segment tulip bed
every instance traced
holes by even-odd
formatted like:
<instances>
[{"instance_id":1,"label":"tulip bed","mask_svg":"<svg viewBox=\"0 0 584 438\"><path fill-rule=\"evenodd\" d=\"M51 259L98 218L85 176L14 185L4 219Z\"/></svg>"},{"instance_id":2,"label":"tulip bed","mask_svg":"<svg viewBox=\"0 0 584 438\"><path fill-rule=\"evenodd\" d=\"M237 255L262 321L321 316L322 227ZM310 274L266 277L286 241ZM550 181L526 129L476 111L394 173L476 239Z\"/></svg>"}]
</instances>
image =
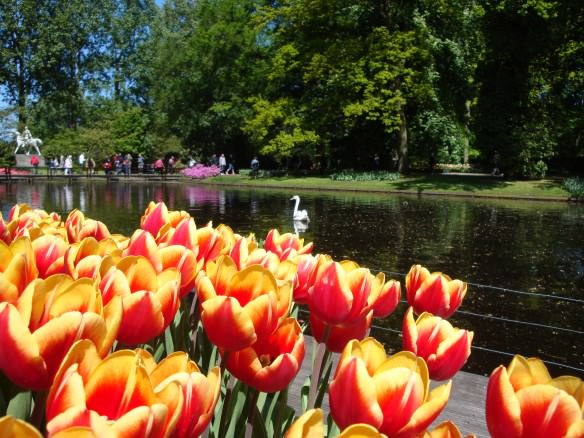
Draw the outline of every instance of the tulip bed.
<instances>
[{"instance_id":1,"label":"tulip bed","mask_svg":"<svg viewBox=\"0 0 584 438\"><path fill-rule=\"evenodd\" d=\"M163 203L150 203L132 237L110 233L106 225L74 209L63 222L59 215L16 204L5 221L0 215L0 437L196 437L256 437L461 437L458 427L448 421L428 430L448 402L452 377L469 358L473 333L453 327L447 320L460 305L468 289L465 283L414 264L404 282L409 306L403 320L403 351L388 357L382 344L367 335L373 318L384 318L396 309L401 293L401 283L372 272L352 261L339 262L324 254L312 254L313 245L296 236L271 230L260 245L253 235L241 236L226 225L197 227L193 218L183 211L169 211ZM584 437L584 386L579 378L565 376L552 379L541 360L516 356L508 367L498 366L489 379L485 407L488 428L493 437ZM302 415L297 418L288 401L288 390L305 360L311 360L312 374L301 392ZM305 356L304 331L309 328L317 344L312 360ZM309 310L309 322L301 323L297 318L299 305ZM319 409L325 396L329 399L330 415ZM448 381L429 391L429 380ZM334 370L331 354L340 353Z\"/></svg>"}]
</instances>

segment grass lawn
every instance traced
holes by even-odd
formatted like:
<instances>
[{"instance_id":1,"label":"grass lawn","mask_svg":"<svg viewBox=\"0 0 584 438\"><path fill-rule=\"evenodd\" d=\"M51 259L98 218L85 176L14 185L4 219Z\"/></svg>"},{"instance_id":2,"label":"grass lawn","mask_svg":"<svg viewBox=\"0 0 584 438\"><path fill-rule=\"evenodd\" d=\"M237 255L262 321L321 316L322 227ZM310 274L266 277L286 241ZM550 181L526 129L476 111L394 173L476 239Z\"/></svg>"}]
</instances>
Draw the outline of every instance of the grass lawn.
<instances>
[{"instance_id":1,"label":"grass lawn","mask_svg":"<svg viewBox=\"0 0 584 438\"><path fill-rule=\"evenodd\" d=\"M323 190L342 190L351 191L416 193L493 197L560 200L568 200L569 194L561 187L562 179L549 179L530 181L508 181L501 178L479 175L447 174L404 177L396 181L334 181L326 177L261 177L254 179L247 175L228 175L200 180L202 184L244 186L274 188L289 188Z\"/></svg>"}]
</instances>

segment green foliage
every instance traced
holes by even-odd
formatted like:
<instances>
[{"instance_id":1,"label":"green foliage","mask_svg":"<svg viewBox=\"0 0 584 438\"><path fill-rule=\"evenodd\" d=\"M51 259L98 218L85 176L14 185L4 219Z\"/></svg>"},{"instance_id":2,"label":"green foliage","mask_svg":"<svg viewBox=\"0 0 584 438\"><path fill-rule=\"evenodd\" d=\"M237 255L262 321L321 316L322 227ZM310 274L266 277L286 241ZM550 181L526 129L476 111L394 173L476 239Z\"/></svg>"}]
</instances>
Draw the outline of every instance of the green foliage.
<instances>
[{"instance_id":1,"label":"green foliage","mask_svg":"<svg viewBox=\"0 0 584 438\"><path fill-rule=\"evenodd\" d=\"M584 199L584 179L576 177L571 178L567 178L564 180L562 185L565 190L569 192L571 198L576 199Z\"/></svg>"},{"instance_id":2,"label":"green foliage","mask_svg":"<svg viewBox=\"0 0 584 438\"><path fill-rule=\"evenodd\" d=\"M356 172L348 170L347 170L331 174L330 179L337 181L395 181L401 178L400 173L394 172L381 171L363 172Z\"/></svg>"}]
</instances>

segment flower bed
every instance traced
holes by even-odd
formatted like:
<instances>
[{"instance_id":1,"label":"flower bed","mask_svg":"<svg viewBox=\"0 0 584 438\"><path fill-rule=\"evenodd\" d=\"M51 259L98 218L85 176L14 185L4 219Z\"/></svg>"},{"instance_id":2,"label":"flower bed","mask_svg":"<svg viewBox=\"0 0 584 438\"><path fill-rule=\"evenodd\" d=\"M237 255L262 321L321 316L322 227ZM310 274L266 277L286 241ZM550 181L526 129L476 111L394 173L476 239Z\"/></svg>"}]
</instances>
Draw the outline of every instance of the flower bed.
<instances>
[{"instance_id":1,"label":"flower bed","mask_svg":"<svg viewBox=\"0 0 584 438\"><path fill-rule=\"evenodd\" d=\"M446 320L459 308L468 290L465 282L413 265L404 284L409 307L403 319L403 351L388 357L380 342L367 336L373 318L384 318L396 309L402 290L400 283L350 261L336 261L324 254L312 254L313 245L295 235L271 230L260 245L254 235L241 236L225 225L197 227L193 218L183 211L169 211L163 203L150 204L141 219L141 226L130 236L112 234L106 225L74 209L64 221L59 215L15 204L6 221L0 216L0 420L0 436L51 436L190 437L205 434L212 437L252 436L295 437L322 436L455 437L461 434L451 421L427 430L446 405L452 384L450 379L468 359L474 333L454 327ZM508 367L499 366L492 374L487 388L486 415L489 432L495 437L583 437L584 387L580 379L564 376L553 380L540 360L516 356ZM296 319L299 305L308 308L310 330L318 343L310 380L302 391L303 414L297 419L287 402L287 391L305 359L305 324ZM326 420L320 406L327 395L331 412ZM331 355L340 352L339 362L333 371ZM429 380L445 382L430 391Z\"/></svg>"}]
</instances>

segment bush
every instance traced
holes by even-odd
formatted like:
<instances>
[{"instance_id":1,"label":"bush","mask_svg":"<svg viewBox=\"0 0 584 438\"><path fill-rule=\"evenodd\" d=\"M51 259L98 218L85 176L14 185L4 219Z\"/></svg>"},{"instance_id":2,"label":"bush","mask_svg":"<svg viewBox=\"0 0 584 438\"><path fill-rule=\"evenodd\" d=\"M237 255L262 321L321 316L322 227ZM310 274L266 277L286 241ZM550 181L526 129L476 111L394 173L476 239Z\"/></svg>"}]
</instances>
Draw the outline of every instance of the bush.
<instances>
[{"instance_id":1,"label":"bush","mask_svg":"<svg viewBox=\"0 0 584 438\"><path fill-rule=\"evenodd\" d=\"M205 166L201 164L197 164L191 168L187 168L182 171L183 175L191 178L198 179L202 179L210 177L218 176L221 172L220 173L220 168L214 165L210 166Z\"/></svg>"},{"instance_id":2,"label":"bush","mask_svg":"<svg viewBox=\"0 0 584 438\"><path fill-rule=\"evenodd\" d=\"M573 178L566 178L563 182L563 188L570 193L570 198L575 199L584 199L584 179L579 178L575 177Z\"/></svg>"}]
</instances>

